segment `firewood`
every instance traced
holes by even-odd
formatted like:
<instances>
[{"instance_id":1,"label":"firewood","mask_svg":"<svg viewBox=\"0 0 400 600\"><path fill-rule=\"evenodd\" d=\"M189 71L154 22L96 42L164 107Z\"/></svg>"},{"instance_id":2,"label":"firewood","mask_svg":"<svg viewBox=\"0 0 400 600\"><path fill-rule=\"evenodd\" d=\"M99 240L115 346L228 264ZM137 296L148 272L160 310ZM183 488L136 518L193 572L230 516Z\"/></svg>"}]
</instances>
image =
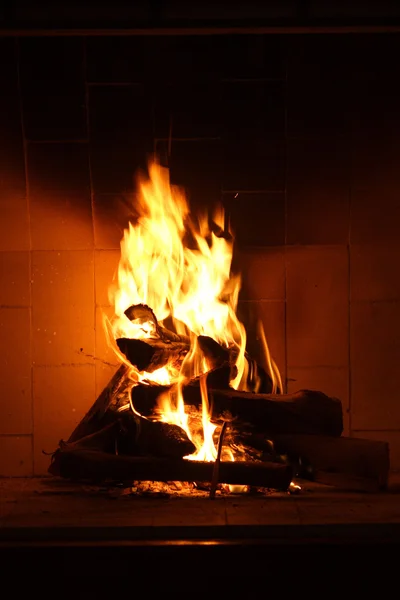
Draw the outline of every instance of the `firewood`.
<instances>
[{"instance_id":1,"label":"firewood","mask_svg":"<svg viewBox=\"0 0 400 600\"><path fill-rule=\"evenodd\" d=\"M210 337L206 336L198 336L198 342L199 346L207 360L211 369L216 368L224 364L230 364L236 369L236 362L238 351L236 348L227 348L223 346ZM270 376L261 365L256 362L246 351L244 357L248 368L247 381L248 390L260 393L272 393L272 381ZM233 379L237 375L231 375Z\"/></svg>"},{"instance_id":2,"label":"firewood","mask_svg":"<svg viewBox=\"0 0 400 600\"><path fill-rule=\"evenodd\" d=\"M213 472L214 463L177 459L122 456L87 450L61 450L59 454L59 475L64 478L82 481L111 482L120 482L129 485L133 480L154 481L211 481ZM287 489L292 479L293 470L290 466L273 463L253 462L223 462L219 466L219 483L246 485L283 490Z\"/></svg>"},{"instance_id":3,"label":"firewood","mask_svg":"<svg viewBox=\"0 0 400 600\"><path fill-rule=\"evenodd\" d=\"M145 340L125 338L118 338L116 342L120 350L134 367L135 365L139 371L151 373L169 363L171 363L179 369L184 358L190 349L190 344L181 342L167 342L157 339L151 339L149 338Z\"/></svg>"},{"instance_id":4,"label":"firewood","mask_svg":"<svg viewBox=\"0 0 400 600\"><path fill-rule=\"evenodd\" d=\"M389 452L389 446L386 442L357 438L341 437L337 438L314 435L280 435L273 438L274 447L276 452L287 455L289 460L293 462L301 463L302 467L301 476L305 477L309 476L315 481L335 486L348 491L376 491L387 488L390 467Z\"/></svg>"},{"instance_id":5,"label":"firewood","mask_svg":"<svg viewBox=\"0 0 400 600\"><path fill-rule=\"evenodd\" d=\"M160 339L161 341L168 342L179 342L191 345L189 336L184 335L180 335L167 329L167 328L160 326L156 316L152 309L148 305L142 304L138 304L136 305L132 305L124 311L124 313L130 321L135 321L145 323L151 322L153 324L154 332Z\"/></svg>"},{"instance_id":6,"label":"firewood","mask_svg":"<svg viewBox=\"0 0 400 600\"><path fill-rule=\"evenodd\" d=\"M116 411L120 405L120 403L125 391L125 384L129 384L129 380L127 376L128 368L126 365L121 365L108 384L103 390L87 413L85 415L69 437L68 442L74 442L82 438L92 434L101 429L110 422L104 417L110 415L111 411Z\"/></svg>"},{"instance_id":7,"label":"firewood","mask_svg":"<svg viewBox=\"0 0 400 600\"><path fill-rule=\"evenodd\" d=\"M78 441L67 442L60 440L58 449L53 453L51 463L48 469L49 473L55 476L59 475L59 464L58 457L61 450L69 451L76 450L91 450L100 451L108 453L113 453L115 452L118 435L120 428L120 423L116 420L108 424L100 430L77 440Z\"/></svg>"},{"instance_id":8,"label":"firewood","mask_svg":"<svg viewBox=\"0 0 400 600\"><path fill-rule=\"evenodd\" d=\"M118 454L168 457L175 458L181 458L193 454L196 450L195 446L188 437L185 431L177 425L158 421L151 421L137 415L130 410L127 410L120 413L120 423L121 427L117 442Z\"/></svg>"},{"instance_id":9,"label":"firewood","mask_svg":"<svg viewBox=\"0 0 400 600\"><path fill-rule=\"evenodd\" d=\"M329 397L321 392L308 390L302 390L292 394L256 394L242 391L209 389L209 398L211 406L211 420L218 423L224 421L230 415L234 421L235 428L239 429L248 425L254 430L268 434L318 434L338 437L342 434L343 428L342 406L340 400ZM162 386L140 385L133 388L131 396L134 407L144 416L148 416L157 411L157 399L159 395L171 388ZM199 386L189 385L183 388L183 393L185 404L201 408L201 395Z\"/></svg>"}]
</instances>

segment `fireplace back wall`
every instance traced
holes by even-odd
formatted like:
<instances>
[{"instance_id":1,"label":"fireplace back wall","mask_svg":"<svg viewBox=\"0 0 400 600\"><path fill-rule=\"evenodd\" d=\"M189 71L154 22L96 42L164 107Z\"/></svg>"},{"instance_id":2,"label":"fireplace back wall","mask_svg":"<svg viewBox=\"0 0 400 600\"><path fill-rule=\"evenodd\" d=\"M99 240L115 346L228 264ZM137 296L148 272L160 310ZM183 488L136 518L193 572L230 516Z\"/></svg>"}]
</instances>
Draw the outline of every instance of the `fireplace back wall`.
<instances>
[{"instance_id":1,"label":"fireplace back wall","mask_svg":"<svg viewBox=\"0 0 400 600\"><path fill-rule=\"evenodd\" d=\"M399 35L316 35L291 35L140 37L63 37L0 39L0 205L0 342L1 346L0 475L22 476L46 473L50 458L41 451L53 452L61 438L66 438L114 372L116 362L106 345L101 320L103 311L110 312L107 291L119 258L119 243L133 197L135 170L145 166L146 156L155 149L169 165L173 182L186 186L193 207L224 202L234 227L244 284L239 307L247 325L252 353L257 353L253 314L262 316L270 346L289 391L312 387L341 398L345 410L345 434L390 442L392 469L400 468L400 404L397 391L397 368L400 358L400 280L398 276L400 197L400 92L398 76Z\"/></svg>"}]
</instances>

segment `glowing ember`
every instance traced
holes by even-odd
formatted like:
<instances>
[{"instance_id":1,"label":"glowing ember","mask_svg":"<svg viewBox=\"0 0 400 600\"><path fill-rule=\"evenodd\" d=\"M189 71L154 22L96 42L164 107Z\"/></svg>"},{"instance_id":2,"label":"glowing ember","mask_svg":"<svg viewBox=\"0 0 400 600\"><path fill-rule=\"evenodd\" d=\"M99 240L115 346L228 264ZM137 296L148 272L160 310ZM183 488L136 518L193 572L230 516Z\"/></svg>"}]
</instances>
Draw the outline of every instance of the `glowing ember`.
<instances>
[{"instance_id":1,"label":"glowing ember","mask_svg":"<svg viewBox=\"0 0 400 600\"><path fill-rule=\"evenodd\" d=\"M181 426L196 446L198 452L186 458L193 460L215 461L216 453L213 437L216 426L210 423L206 376L209 366L203 354L197 347L197 335L207 335L234 353L237 372L230 384L232 388L246 390L248 370L245 354L246 340L245 328L236 315L236 311L241 282L239 276L231 274L233 238L230 232L224 232L224 214L221 208L217 209L211 221L205 213L195 219L191 214L183 191L169 183L169 171L153 161L149 166L149 178L140 178L136 201L138 216L135 223L130 223L121 242L121 255L116 280L110 289L110 298L116 314L106 325L110 343L118 354L120 360L128 364L124 355L120 353L114 342L118 338L157 340L158 334L154 320L142 318L130 320L123 312L132 305L144 304L152 308L159 325L190 339L190 349L179 368L171 361L165 366L150 373L140 372L129 363L132 385L153 382L173 387L159 399L161 420ZM202 399L202 416L200 429L191 423L183 401L182 388L191 378L199 376ZM274 386L282 386L278 369L270 356L263 329L260 334L268 366ZM229 460L236 460L230 449Z\"/></svg>"}]
</instances>

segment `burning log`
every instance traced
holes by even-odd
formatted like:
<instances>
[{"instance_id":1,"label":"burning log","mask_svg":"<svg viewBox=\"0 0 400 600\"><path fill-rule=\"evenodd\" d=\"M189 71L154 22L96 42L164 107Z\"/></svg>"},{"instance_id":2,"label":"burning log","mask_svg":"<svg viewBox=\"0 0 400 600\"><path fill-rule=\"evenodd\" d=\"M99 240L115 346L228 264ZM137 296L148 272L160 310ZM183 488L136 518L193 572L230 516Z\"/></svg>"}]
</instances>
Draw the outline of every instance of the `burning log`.
<instances>
[{"instance_id":1,"label":"burning log","mask_svg":"<svg viewBox=\"0 0 400 600\"><path fill-rule=\"evenodd\" d=\"M48 470L52 475L59 475L60 463L60 452L67 451L81 451L85 450L98 451L110 454L114 454L117 450L119 454L136 456L140 455L180 459L195 452L196 448L182 428L176 425L167 423L150 421L135 414L130 410L125 410L120 413L112 412L107 416L115 419L114 422L109 423L101 430L72 442L60 441L59 447L53 455L51 464Z\"/></svg>"},{"instance_id":2,"label":"burning log","mask_svg":"<svg viewBox=\"0 0 400 600\"><path fill-rule=\"evenodd\" d=\"M190 340L189 336L180 335L165 328L159 325L157 318L152 309L148 305L142 304L135 305L131 305L124 313L130 321L145 324L152 323L154 333L159 337L161 341L168 342L181 342L190 345Z\"/></svg>"},{"instance_id":3,"label":"burning log","mask_svg":"<svg viewBox=\"0 0 400 600\"><path fill-rule=\"evenodd\" d=\"M160 368L168 364L175 365L179 369L184 358L190 349L190 344L183 342L166 342L156 339L146 339L146 341L138 339L122 338L118 338L116 342L120 350L134 367L135 365L139 371L144 371L151 373Z\"/></svg>"},{"instance_id":4,"label":"burning log","mask_svg":"<svg viewBox=\"0 0 400 600\"><path fill-rule=\"evenodd\" d=\"M198 336L198 342L199 346L212 369L217 368L224 364L231 364L233 369L235 366L237 355L236 349L228 348L222 346L212 338L208 336ZM248 367L247 383L249 388L260 393L271 393L273 388L272 380L268 373L246 352L245 357ZM233 380L236 375L233 375L232 378Z\"/></svg>"},{"instance_id":5,"label":"burning log","mask_svg":"<svg viewBox=\"0 0 400 600\"><path fill-rule=\"evenodd\" d=\"M107 418L114 410L115 413L122 403L126 403L127 389L131 384L127 377L127 373L128 369L125 365L121 365L95 402L77 426L68 439L69 443L74 442L82 438L92 434L101 429L110 422Z\"/></svg>"},{"instance_id":6,"label":"burning log","mask_svg":"<svg viewBox=\"0 0 400 600\"><path fill-rule=\"evenodd\" d=\"M144 418L134 414L131 410L121 412L121 429L117 443L119 454L153 456L176 458L182 458L194 453L196 449L195 445L191 442L186 433L182 428L177 425L167 423L159 421L150 421Z\"/></svg>"},{"instance_id":7,"label":"burning log","mask_svg":"<svg viewBox=\"0 0 400 600\"><path fill-rule=\"evenodd\" d=\"M389 454L389 445L385 442L364 439L341 437L337 438L314 435L280 435L273 438L275 452L285 454L292 463L301 463L302 469L299 476L309 477L318 482L338 487L350 491L376 491L387 488L390 465Z\"/></svg>"},{"instance_id":8,"label":"burning log","mask_svg":"<svg viewBox=\"0 0 400 600\"><path fill-rule=\"evenodd\" d=\"M155 481L189 481L208 482L212 479L214 463L164 458L135 457L115 455L89 450L61 450L58 457L59 475L64 478L82 481L111 482L127 482L129 486L134 480ZM246 485L283 490L287 490L292 479L293 472L290 466L275 463L251 462L219 462L219 483Z\"/></svg>"},{"instance_id":9,"label":"burning log","mask_svg":"<svg viewBox=\"0 0 400 600\"><path fill-rule=\"evenodd\" d=\"M302 390L292 394L283 395L279 394L256 394L249 392L230 390L209 389L209 398L211 406L211 420L215 422L224 421L230 415L235 421L235 428L239 429L248 423L253 430L272 436L276 434L318 434L338 437L342 434L343 428L342 406L340 400L329 397L321 392L308 390ZM140 385L133 388L131 394L133 406L144 416L148 416L157 411L157 399L160 394L171 388L162 386ZM201 408L201 394L199 386L189 385L183 388L184 404Z\"/></svg>"}]
</instances>

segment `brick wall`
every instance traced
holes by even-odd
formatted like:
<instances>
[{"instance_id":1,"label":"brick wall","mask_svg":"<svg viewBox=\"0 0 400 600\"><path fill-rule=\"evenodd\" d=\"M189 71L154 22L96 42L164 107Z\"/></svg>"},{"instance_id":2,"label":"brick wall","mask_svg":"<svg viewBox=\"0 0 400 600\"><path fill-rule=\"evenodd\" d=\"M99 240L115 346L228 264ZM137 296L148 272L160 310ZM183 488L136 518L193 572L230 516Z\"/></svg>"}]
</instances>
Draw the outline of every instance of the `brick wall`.
<instances>
[{"instance_id":1,"label":"brick wall","mask_svg":"<svg viewBox=\"0 0 400 600\"><path fill-rule=\"evenodd\" d=\"M222 200L229 211L237 239L237 257L245 280L239 310L248 327L251 352L259 352L253 324L256 313L263 319L271 349L290 391L309 386L340 397L344 404L346 434L390 441L393 468L400 468L400 405L397 394L396 367L400 357L400 286L396 268L399 259L400 191L400 90L396 75L400 39L397 35L313 36L248 36L120 38L42 38L0 39L0 328L1 332L0 475L45 474L49 459L41 451L53 451L60 438L66 438L115 370L114 359L108 350L101 325L102 313L110 311L107 290L119 258L119 241L128 218L136 168L145 166L146 155L155 148L169 163L173 181L186 186L193 207Z\"/></svg>"}]
</instances>

